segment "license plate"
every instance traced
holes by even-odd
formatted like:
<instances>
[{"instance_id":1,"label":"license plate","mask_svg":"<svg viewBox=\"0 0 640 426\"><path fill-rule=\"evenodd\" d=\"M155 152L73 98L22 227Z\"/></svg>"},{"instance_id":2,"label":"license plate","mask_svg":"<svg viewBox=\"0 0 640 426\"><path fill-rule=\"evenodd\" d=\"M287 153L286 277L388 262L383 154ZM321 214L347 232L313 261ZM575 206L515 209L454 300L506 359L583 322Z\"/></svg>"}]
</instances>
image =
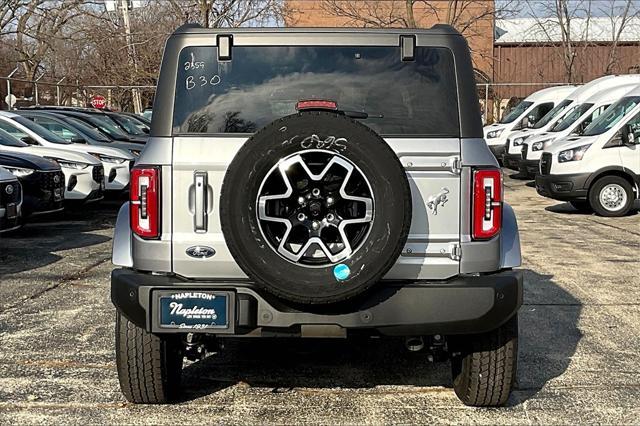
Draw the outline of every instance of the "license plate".
<instances>
[{"instance_id":1,"label":"license plate","mask_svg":"<svg viewBox=\"0 0 640 426\"><path fill-rule=\"evenodd\" d=\"M17 217L17 207L15 203L11 203L6 206L6 215L7 219L13 219Z\"/></svg>"},{"instance_id":2,"label":"license plate","mask_svg":"<svg viewBox=\"0 0 640 426\"><path fill-rule=\"evenodd\" d=\"M54 201L59 201L63 199L63 196L62 189L58 188L59 189L54 189Z\"/></svg>"},{"instance_id":3,"label":"license plate","mask_svg":"<svg viewBox=\"0 0 640 426\"><path fill-rule=\"evenodd\" d=\"M217 329L229 327L228 316L230 297L230 293L193 291L168 294L163 294L159 297L160 325L161 328L197 329Z\"/></svg>"}]
</instances>

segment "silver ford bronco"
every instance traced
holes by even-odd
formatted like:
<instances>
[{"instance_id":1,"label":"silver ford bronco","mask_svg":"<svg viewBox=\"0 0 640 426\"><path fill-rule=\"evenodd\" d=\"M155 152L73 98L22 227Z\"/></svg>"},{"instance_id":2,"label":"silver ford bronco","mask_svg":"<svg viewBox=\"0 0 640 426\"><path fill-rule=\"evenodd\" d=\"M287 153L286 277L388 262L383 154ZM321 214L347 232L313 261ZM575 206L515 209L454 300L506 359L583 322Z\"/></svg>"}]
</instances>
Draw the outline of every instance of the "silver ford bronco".
<instances>
[{"instance_id":1,"label":"silver ford bronco","mask_svg":"<svg viewBox=\"0 0 640 426\"><path fill-rule=\"evenodd\" d=\"M408 349L425 352L424 359L451 359L454 392L467 405L494 406L506 403L517 371L517 312L522 302L522 272L511 269L520 265L519 235L513 209L503 201L502 173L484 140L473 70L467 41L451 27L439 25L427 30L209 29L185 24L167 40L155 99L151 136L131 174L130 201L119 211L114 238L111 298L117 309L116 354L121 389L128 400L137 403L167 403L178 397L183 358L198 359L229 338L389 336L404 337Z\"/></svg>"}]
</instances>

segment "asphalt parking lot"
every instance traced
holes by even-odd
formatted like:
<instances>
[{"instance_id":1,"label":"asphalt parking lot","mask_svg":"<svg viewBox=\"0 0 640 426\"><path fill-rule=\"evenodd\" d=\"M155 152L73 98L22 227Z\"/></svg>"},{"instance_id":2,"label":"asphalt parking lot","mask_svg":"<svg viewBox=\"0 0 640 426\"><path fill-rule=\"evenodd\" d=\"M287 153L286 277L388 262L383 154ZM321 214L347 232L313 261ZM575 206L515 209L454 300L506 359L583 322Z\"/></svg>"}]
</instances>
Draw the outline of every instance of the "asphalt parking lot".
<instances>
[{"instance_id":1,"label":"asphalt parking lot","mask_svg":"<svg viewBox=\"0 0 640 426\"><path fill-rule=\"evenodd\" d=\"M506 178L505 198L517 209L526 277L525 302L520 312L520 354L517 384L506 409L476 409L462 406L451 389L449 363L430 364L421 356L406 353L398 341L350 342L246 341L227 346L226 351L185 367L184 399L175 406L135 406L127 403L119 391L113 352L114 309L109 301L109 285L111 236L119 201L113 200L64 214L52 222L33 223L15 234L0 239L0 423L221 423L491 423L637 423L640 412L640 213L622 218L603 218L575 212L569 205L542 198L526 182Z\"/></svg>"}]
</instances>

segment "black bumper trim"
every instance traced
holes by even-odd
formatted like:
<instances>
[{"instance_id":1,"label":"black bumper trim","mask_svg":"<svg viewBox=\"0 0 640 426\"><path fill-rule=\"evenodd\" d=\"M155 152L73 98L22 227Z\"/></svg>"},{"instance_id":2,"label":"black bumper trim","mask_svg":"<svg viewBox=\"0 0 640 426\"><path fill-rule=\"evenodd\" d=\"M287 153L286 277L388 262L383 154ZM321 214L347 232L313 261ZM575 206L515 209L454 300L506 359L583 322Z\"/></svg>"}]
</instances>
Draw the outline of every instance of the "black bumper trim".
<instances>
[{"instance_id":1,"label":"black bumper trim","mask_svg":"<svg viewBox=\"0 0 640 426\"><path fill-rule=\"evenodd\" d=\"M537 175L535 179L536 189L539 194L546 197L562 201L568 201L588 198L588 189L587 182L591 174L589 173L578 173L580 174L546 175Z\"/></svg>"},{"instance_id":2,"label":"black bumper trim","mask_svg":"<svg viewBox=\"0 0 640 426\"><path fill-rule=\"evenodd\" d=\"M510 154L507 152L505 152L502 157L502 161L504 166L510 169L514 170L518 170L519 164L519 163L522 159L522 158L521 154Z\"/></svg>"},{"instance_id":3,"label":"black bumper trim","mask_svg":"<svg viewBox=\"0 0 640 426\"><path fill-rule=\"evenodd\" d=\"M151 312L155 290L195 291L228 290L236 293L235 334L245 334L257 328L268 329L294 328L303 325L336 325L346 329L372 329L387 335L472 334L485 332L497 328L514 315L522 304L523 290L523 276L521 271L508 270L488 275L463 276L443 282L409 282L387 281L377 286L364 297L360 298L349 311L342 311L329 314L309 312L287 306L265 294L249 282L218 281L213 282L188 281L172 276L157 276L124 268L113 270L111 278L111 298L118 311L138 326L152 332L180 332L180 330L166 330L158 327L155 313Z\"/></svg>"},{"instance_id":4,"label":"black bumper trim","mask_svg":"<svg viewBox=\"0 0 640 426\"><path fill-rule=\"evenodd\" d=\"M519 160L518 166L519 174L528 178L532 178L539 174L539 160Z\"/></svg>"}]
</instances>

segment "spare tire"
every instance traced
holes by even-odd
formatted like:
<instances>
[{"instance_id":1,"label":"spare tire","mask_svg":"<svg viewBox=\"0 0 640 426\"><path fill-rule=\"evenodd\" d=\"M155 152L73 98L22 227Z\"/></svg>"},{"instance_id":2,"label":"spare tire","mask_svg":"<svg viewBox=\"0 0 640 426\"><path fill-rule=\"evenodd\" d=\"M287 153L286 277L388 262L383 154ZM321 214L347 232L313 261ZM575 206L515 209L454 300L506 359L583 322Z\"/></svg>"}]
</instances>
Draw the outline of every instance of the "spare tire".
<instances>
[{"instance_id":1,"label":"spare tire","mask_svg":"<svg viewBox=\"0 0 640 426\"><path fill-rule=\"evenodd\" d=\"M221 224L227 246L238 265L260 287L285 300L306 304L322 304L342 302L369 289L393 266L406 242L411 220L411 196L406 174L396 155L381 137L364 125L337 113L321 111L307 111L279 119L255 133L238 152L227 170L221 191L220 212Z\"/></svg>"}]
</instances>

